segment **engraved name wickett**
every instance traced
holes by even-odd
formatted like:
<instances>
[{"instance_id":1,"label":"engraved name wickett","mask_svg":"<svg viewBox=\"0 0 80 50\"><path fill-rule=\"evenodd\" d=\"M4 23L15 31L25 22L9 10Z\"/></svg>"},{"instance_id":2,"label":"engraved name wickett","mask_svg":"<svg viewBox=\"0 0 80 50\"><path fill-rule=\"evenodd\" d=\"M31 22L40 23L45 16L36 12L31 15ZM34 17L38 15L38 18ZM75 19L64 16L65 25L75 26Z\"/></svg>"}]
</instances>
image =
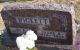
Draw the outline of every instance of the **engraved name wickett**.
<instances>
[{"instance_id":1,"label":"engraved name wickett","mask_svg":"<svg viewBox=\"0 0 80 50\"><path fill-rule=\"evenodd\" d=\"M49 23L49 19L47 18L41 18L33 17L35 18L31 17L15 17L15 18L17 22L17 23L28 24L37 24L48 25Z\"/></svg>"}]
</instances>

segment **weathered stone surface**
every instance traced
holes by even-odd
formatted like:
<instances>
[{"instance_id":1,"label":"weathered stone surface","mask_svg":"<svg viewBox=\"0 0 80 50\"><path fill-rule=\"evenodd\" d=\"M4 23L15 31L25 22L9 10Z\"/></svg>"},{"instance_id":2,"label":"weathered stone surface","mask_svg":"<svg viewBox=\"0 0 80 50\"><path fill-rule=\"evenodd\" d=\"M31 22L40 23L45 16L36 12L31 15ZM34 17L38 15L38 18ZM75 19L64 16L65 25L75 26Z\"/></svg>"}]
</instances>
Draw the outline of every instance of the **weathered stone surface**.
<instances>
[{"instance_id":1,"label":"weathered stone surface","mask_svg":"<svg viewBox=\"0 0 80 50\"><path fill-rule=\"evenodd\" d=\"M3 34L4 45L9 46L16 46L16 44L14 38L6 32Z\"/></svg>"},{"instance_id":2,"label":"weathered stone surface","mask_svg":"<svg viewBox=\"0 0 80 50\"><path fill-rule=\"evenodd\" d=\"M74 23L75 24L74 20L75 16L74 13L75 15L74 11L74 7L71 5L62 4L58 4L42 3L21 3L15 4L17 3L13 4L13 7L12 5L8 5L3 8L2 13L3 19L6 26L8 32L12 34L21 34L25 33L28 29L30 29L34 30L37 34L39 38L38 43L44 43L48 44L47 43L51 44L55 44L55 43L60 45L65 44L73 45L71 44L74 43L75 39L76 31L75 32L75 27Z\"/></svg>"},{"instance_id":3,"label":"weathered stone surface","mask_svg":"<svg viewBox=\"0 0 80 50\"><path fill-rule=\"evenodd\" d=\"M48 45L44 44L38 44L38 46L37 47L41 50L76 50L76 47L72 45L50 45L46 44Z\"/></svg>"},{"instance_id":4,"label":"weathered stone surface","mask_svg":"<svg viewBox=\"0 0 80 50\"><path fill-rule=\"evenodd\" d=\"M5 11L6 10L13 10L26 9L40 9L47 10L51 10L64 11L69 12L73 10L70 10L74 7L71 5L62 4L58 4L46 3L16 3L14 4L12 5L14 6L10 5L4 6L6 7L2 9Z\"/></svg>"}]
</instances>

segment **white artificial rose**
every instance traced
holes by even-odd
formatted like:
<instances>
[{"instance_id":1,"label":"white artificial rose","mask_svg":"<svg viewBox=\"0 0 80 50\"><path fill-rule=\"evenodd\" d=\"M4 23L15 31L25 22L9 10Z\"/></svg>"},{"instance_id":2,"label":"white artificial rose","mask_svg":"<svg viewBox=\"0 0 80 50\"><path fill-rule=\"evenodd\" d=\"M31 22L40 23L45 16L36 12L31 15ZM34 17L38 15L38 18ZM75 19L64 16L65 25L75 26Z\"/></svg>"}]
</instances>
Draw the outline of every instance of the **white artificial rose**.
<instances>
[{"instance_id":1,"label":"white artificial rose","mask_svg":"<svg viewBox=\"0 0 80 50\"><path fill-rule=\"evenodd\" d=\"M27 35L26 37L29 39L34 41L37 40L37 35L33 32L35 31L30 30L26 32L26 36Z\"/></svg>"},{"instance_id":2,"label":"white artificial rose","mask_svg":"<svg viewBox=\"0 0 80 50\"><path fill-rule=\"evenodd\" d=\"M35 40L37 40L37 35L33 32L35 31L30 30L28 31L27 31L25 35L23 33L23 35L16 38L16 42L17 46L19 49L20 50L28 50L28 48L31 49L34 47L35 47Z\"/></svg>"}]
</instances>

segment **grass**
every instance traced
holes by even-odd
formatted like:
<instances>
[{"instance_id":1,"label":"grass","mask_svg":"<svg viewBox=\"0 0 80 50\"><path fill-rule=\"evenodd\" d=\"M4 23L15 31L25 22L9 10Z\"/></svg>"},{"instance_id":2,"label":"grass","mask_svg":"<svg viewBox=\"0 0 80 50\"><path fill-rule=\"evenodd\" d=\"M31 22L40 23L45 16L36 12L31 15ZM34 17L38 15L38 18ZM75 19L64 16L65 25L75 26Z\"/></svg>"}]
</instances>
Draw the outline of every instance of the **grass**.
<instances>
[{"instance_id":1,"label":"grass","mask_svg":"<svg viewBox=\"0 0 80 50\"><path fill-rule=\"evenodd\" d=\"M4 44L3 43L3 37L4 36L0 35L0 45Z\"/></svg>"},{"instance_id":2,"label":"grass","mask_svg":"<svg viewBox=\"0 0 80 50\"><path fill-rule=\"evenodd\" d=\"M3 20L1 14L0 15L0 29L5 27L4 26ZM3 7L5 5L2 3L0 3L0 12Z\"/></svg>"}]
</instances>

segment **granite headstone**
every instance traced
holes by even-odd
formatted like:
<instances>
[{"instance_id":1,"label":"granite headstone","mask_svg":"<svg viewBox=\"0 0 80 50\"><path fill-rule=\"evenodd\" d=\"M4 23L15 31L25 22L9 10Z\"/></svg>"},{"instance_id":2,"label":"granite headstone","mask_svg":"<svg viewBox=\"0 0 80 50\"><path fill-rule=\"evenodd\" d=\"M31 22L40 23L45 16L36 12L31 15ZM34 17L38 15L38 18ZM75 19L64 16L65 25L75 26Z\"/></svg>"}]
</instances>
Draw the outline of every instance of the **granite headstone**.
<instances>
[{"instance_id":1,"label":"granite headstone","mask_svg":"<svg viewBox=\"0 0 80 50\"><path fill-rule=\"evenodd\" d=\"M60 4L54 4L46 3L48 4L44 3L29 3L31 4L27 3L28 4L24 3L25 4L20 3L19 4L15 4L6 6L4 7L1 13L5 24L7 30L9 34L14 35L18 35L16 36L23 34L28 30L31 29L35 31L38 37L38 39L36 43L39 44L50 44L65 45L72 45L74 41L75 35L76 35L74 30L75 28L73 24L74 24L74 17L75 19L73 7L72 5Z\"/></svg>"}]
</instances>

